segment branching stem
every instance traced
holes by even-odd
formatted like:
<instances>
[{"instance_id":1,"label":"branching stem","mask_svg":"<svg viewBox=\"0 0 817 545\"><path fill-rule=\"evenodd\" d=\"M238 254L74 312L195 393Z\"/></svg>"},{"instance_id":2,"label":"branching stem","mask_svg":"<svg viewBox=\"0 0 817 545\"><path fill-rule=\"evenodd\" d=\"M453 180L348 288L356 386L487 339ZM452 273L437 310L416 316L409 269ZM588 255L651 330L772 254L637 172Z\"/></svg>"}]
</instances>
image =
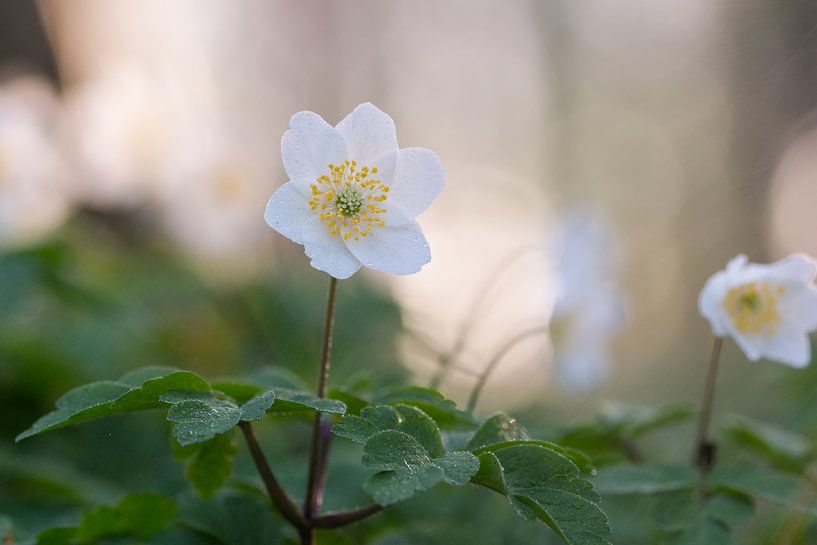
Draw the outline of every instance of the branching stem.
<instances>
[{"instance_id":1,"label":"branching stem","mask_svg":"<svg viewBox=\"0 0 817 545\"><path fill-rule=\"evenodd\" d=\"M285 519L297 529L302 531L308 529L308 524L297 504L291 499L273 473L255 435L253 428L249 422L241 421L239 426L244 435L254 462L269 495L275 506Z\"/></svg>"}]
</instances>

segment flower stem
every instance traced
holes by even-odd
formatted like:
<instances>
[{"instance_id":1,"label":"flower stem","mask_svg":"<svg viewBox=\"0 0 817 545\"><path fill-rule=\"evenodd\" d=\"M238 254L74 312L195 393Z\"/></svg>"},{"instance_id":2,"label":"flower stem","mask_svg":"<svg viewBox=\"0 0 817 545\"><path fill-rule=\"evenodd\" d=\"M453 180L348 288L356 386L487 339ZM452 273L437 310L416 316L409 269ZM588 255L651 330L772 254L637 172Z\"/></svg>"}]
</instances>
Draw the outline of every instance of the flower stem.
<instances>
[{"instance_id":1,"label":"flower stem","mask_svg":"<svg viewBox=\"0 0 817 545\"><path fill-rule=\"evenodd\" d=\"M326 473L326 456L328 452L328 443L331 433L325 433L323 429L321 412L317 412L314 419L309 471L304 510L304 515L307 521L310 521L318 515L322 501L323 484ZM324 398L326 394L330 364L330 358L334 320L337 279L330 277L321 353L321 359L318 377L317 394L318 398Z\"/></svg>"},{"instance_id":2,"label":"flower stem","mask_svg":"<svg viewBox=\"0 0 817 545\"><path fill-rule=\"evenodd\" d=\"M254 462L267 490L269 496L278 510L287 521L300 531L308 530L308 525L297 504L290 498L273 473L255 435L253 428L249 422L241 421L239 426L244 435Z\"/></svg>"},{"instance_id":3,"label":"flower stem","mask_svg":"<svg viewBox=\"0 0 817 545\"><path fill-rule=\"evenodd\" d=\"M705 475L714 464L715 458L715 444L708 439L708 430L713 408L720 354L723 342L723 338L719 336L715 338L711 355L707 379L699 417L694 456L694 462L697 466L701 475Z\"/></svg>"},{"instance_id":4,"label":"flower stem","mask_svg":"<svg viewBox=\"0 0 817 545\"><path fill-rule=\"evenodd\" d=\"M522 331L514 336L504 343L494 355L480 376L470 394L467 405L468 412L472 412L476 405L480 394L489 376L505 356L509 352L521 342L531 337L545 333L549 330L547 326L539 326Z\"/></svg>"}]
</instances>

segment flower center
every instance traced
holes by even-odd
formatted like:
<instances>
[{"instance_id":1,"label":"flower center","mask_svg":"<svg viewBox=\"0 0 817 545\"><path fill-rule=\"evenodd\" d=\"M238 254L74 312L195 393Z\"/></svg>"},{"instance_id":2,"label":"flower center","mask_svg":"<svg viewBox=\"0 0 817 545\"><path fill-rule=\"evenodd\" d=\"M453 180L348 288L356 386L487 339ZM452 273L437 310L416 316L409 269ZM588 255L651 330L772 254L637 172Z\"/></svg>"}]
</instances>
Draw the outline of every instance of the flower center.
<instances>
[{"instance_id":1,"label":"flower center","mask_svg":"<svg viewBox=\"0 0 817 545\"><path fill-rule=\"evenodd\" d=\"M777 303L779 295L783 293L785 289L782 285L774 286L767 282L752 282L732 288L728 291L723 304L732 321L733 325L742 333L757 334L765 333L772 334L776 331L776 327L780 320Z\"/></svg>"},{"instance_id":2,"label":"flower center","mask_svg":"<svg viewBox=\"0 0 817 545\"><path fill-rule=\"evenodd\" d=\"M377 177L377 167L359 166L356 161L347 161L339 165L328 164L329 174L320 175L311 186L312 196L309 201L310 209L318 213L327 226L331 236L339 235L345 240L353 239L357 240L368 235L375 227L382 227L386 224L382 217L387 211L385 203L390 188Z\"/></svg>"}]
</instances>

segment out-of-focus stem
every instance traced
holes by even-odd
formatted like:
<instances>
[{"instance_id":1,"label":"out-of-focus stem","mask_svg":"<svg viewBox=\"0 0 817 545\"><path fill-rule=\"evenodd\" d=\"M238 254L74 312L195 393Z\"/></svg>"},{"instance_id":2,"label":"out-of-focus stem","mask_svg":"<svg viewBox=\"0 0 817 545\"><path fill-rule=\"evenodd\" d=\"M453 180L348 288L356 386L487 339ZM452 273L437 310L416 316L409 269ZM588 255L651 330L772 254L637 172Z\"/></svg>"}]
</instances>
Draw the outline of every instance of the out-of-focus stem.
<instances>
[{"instance_id":1,"label":"out-of-focus stem","mask_svg":"<svg viewBox=\"0 0 817 545\"><path fill-rule=\"evenodd\" d=\"M694 455L694 461L702 477L707 473L714 463L715 457L715 445L708 439L708 431L713 409L717 378L718 367L723 338L719 336L715 338L711 355L703 399L699 416Z\"/></svg>"},{"instance_id":2,"label":"out-of-focus stem","mask_svg":"<svg viewBox=\"0 0 817 545\"><path fill-rule=\"evenodd\" d=\"M438 359L438 368L429 385L433 388L438 388L464 348L467 340L480 315L480 311L487 298L487 296L502 276L521 257L538 248L534 246L521 246L504 258L488 276L478 290L470 305L458 332L453 345L450 350L441 354Z\"/></svg>"},{"instance_id":3,"label":"out-of-focus stem","mask_svg":"<svg viewBox=\"0 0 817 545\"><path fill-rule=\"evenodd\" d=\"M528 329L520 332L512 337L501 346L490 360L488 364L480 376L472 390L468 400L467 407L468 411L473 411L477 403L480 394L487 380L496 367L509 352L521 342L531 337L547 333L549 328L545 325Z\"/></svg>"}]
</instances>

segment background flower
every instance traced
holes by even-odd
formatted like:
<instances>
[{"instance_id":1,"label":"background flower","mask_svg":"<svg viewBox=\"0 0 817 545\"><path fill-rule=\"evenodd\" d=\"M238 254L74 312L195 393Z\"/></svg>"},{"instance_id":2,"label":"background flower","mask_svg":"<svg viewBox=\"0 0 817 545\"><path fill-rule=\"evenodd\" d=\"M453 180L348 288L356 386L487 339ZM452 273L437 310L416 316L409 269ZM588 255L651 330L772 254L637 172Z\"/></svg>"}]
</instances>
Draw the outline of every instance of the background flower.
<instances>
[{"instance_id":1,"label":"background flower","mask_svg":"<svg viewBox=\"0 0 817 545\"><path fill-rule=\"evenodd\" d=\"M769 265L749 263L746 255L739 255L728 263L726 269L715 274L708 280L699 297L699 311L709 321L715 334L719 336L731 336L741 348L748 358L754 361L764 357L796 367L803 367L809 363L811 353L808 332L817 329L817 289L812 285L817 267L812 258L801 254L796 254Z\"/></svg>"},{"instance_id":2,"label":"background flower","mask_svg":"<svg viewBox=\"0 0 817 545\"><path fill-rule=\"evenodd\" d=\"M612 226L600 216L582 208L574 208L563 216L557 228L551 245L556 260L558 291L551 321L551 331L554 347L554 360L559 380L571 390L586 391L598 387L609 375L612 362L612 340L622 327L625 319L625 298L618 280L618 254Z\"/></svg>"}]
</instances>

